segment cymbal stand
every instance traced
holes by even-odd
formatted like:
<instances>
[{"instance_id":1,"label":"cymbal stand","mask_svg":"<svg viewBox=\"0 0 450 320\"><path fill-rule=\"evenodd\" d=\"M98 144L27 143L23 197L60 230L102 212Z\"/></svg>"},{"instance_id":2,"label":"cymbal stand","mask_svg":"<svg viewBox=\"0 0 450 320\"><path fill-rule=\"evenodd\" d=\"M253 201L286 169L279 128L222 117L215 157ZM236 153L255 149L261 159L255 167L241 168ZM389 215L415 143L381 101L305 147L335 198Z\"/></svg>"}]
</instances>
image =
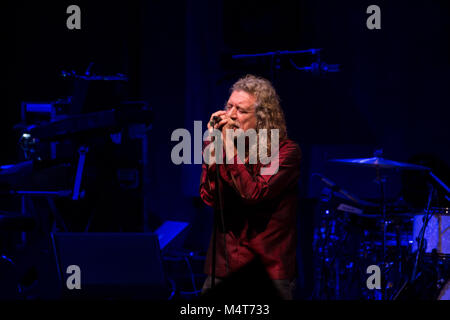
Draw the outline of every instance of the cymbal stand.
<instances>
[{"instance_id":1,"label":"cymbal stand","mask_svg":"<svg viewBox=\"0 0 450 320\"><path fill-rule=\"evenodd\" d=\"M382 217L383 225L382 253L382 266L381 270L382 278L381 284L382 282L382 300L385 300L386 296L385 279L386 272L385 271L387 263L386 262L386 231L388 222L386 218L386 207L385 190L385 186L386 180L381 174L381 170L379 166L376 166L376 182L379 183L380 187L381 206L380 207Z\"/></svg>"},{"instance_id":2,"label":"cymbal stand","mask_svg":"<svg viewBox=\"0 0 450 320\"><path fill-rule=\"evenodd\" d=\"M418 245L415 261L411 278L411 282L415 281L417 277L416 278L417 269L420 258L422 251L425 252L426 248L424 248L424 243L425 231L429 222L429 221L433 215L431 209L430 211L430 207L434 190L433 186L430 185L430 191L427 205L426 214L423 218L423 224L419 234Z\"/></svg>"}]
</instances>

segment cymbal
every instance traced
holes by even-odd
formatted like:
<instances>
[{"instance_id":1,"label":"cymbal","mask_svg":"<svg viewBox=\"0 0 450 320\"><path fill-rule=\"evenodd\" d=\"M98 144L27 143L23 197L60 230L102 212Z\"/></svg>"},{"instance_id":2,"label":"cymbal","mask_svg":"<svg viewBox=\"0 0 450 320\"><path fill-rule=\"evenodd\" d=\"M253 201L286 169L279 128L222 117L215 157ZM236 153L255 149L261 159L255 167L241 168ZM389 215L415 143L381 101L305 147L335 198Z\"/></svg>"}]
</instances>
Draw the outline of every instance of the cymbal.
<instances>
[{"instance_id":1,"label":"cymbal","mask_svg":"<svg viewBox=\"0 0 450 320\"><path fill-rule=\"evenodd\" d=\"M430 170L430 168L423 166L407 163L403 163L399 162L378 157L373 157L371 158L366 158L344 159L332 159L327 161L338 163L356 166L362 166L375 167L389 169L395 169L418 170Z\"/></svg>"}]
</instances>

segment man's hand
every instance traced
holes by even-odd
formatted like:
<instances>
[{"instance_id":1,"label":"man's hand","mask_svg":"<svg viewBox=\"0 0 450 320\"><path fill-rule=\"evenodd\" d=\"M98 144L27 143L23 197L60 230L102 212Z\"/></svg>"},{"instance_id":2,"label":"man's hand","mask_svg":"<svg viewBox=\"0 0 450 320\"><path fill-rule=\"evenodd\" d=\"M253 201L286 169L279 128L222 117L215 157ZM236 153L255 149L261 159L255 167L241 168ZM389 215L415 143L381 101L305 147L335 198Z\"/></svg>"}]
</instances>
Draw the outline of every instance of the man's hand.
<instances>
[{"instance_id":1,"label":"man's hand","mask_svg":"<svg viewBox=\"0 0 450 320\"><path fill-rule=\"evenodd\" d=\"M227 113L227 112L223 110L219 110L211 115L210 120L207 125L208 130L211 134L213 129L218 129L222 127L226 122L225 120L224 122L224 117ZM214 117L218 117L221 118L221 121L212 126L212 123L214 123Z\"/></svg>"},{"instance_id":2,"label":"man's hand","mask_svg":"<svg viewBox=\"0 0 450 320\"><path fill-rule=\"evenodd\" d=\"M218 129L222 127L227 121L225 120L224 122L224 116L226 115L226 111L222 110L220 110L215 112L211 115L210 120L207 125L208 130L211 135L214 129ZM215 146L213 142L211 142L208 146L211 157L209 160L209 166L213 165L216 161L215 156ZM218 117L222 119L217 124L216 122L215 124L214 117Z\"/></svg>"},{"instance_id":3,"label":"man's hand","mask_svg":"<svg viewBox=\"0 0 450 320\"><path fill-rule=\"evenodd\" d=\"M230 152L233 150L230 150L228 155L231 160L237 152L236 148L232 140L228 141L226 134L226 130L233 130L239 128L238 123L229 117L226 111L222 110L218 110L220 111L215 112L211 115L210 120L207 125L208 130L210 134L213 132L213 129L221 130L222 134L222 138L223 146L226 153L226 146L229 145L234 147L232 154ZM215 163L215 154L214 145L215 144L211 143L210 147L212 159L210 164ZM220 121L215 124L214 117L219 117Z\"/></svg>"},{"instance_id":4,"label":"man's hand","mask_svg":"<svg viewBox=\"0 0 450 320\"><path fill-rule=\"evenodd\" d=\"M233 130L233 131L239 128L239 126L237 122L232 119L228 116L225 116L224 120L224 124L222 128L222 134L223 144L225 152L228 162L233 159L237 152L236 146L234 142L234 135L232 134L228 136L227 134L227 130ZM231 149L227 151L227 146Z\"/></svg>"}]
</instances>

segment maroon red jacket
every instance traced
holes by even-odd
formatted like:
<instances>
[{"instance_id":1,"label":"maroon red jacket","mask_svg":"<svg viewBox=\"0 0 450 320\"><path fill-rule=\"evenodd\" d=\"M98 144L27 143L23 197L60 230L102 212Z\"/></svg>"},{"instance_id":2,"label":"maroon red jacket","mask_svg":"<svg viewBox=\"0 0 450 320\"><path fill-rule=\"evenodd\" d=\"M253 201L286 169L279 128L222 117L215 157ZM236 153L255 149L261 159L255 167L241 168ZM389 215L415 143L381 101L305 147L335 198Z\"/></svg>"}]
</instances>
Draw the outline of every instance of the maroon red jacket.
<instances>
[{"instance_id":1,"label":"maroon red jacket","mask_svg":"<svg viewBox=\"0 0 450 320\"><path fill-rule=\"evenodd\" d=\"M216 241L216 277L224 277L240 268L249 262L257 255L264 264L269 275L273 279L291 279L295 277L296 263L296 214L298 198L298 185L300 170L301 150L293 140L285 139L279 143L279 168L277 173L273 175L260 175L261 166L267 167L271 165L253 164L238 164L235 155L234 164L219 164L220 180L219 184L221 191L223 202L226 247L228 259L228 273L226 269L224 244L221 219L216 215L218 226ZM214 207L216 214L219 209L215 194L216 164L209 167L203 163L200 188L200 196L207 205ZM206 258L205 272L211 275L212 238Z\"/></svg>"}]
</instances>

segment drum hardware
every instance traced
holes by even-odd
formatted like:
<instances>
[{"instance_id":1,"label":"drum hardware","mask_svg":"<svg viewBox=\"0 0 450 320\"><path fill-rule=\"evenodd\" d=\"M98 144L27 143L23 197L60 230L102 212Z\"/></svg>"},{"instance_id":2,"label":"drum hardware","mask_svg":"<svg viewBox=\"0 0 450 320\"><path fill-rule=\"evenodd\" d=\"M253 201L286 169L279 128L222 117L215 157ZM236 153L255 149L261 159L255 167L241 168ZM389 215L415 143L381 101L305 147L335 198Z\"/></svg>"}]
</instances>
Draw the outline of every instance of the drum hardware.
<instances>
[{"instance_id":1,"label":"drum hardware","mask_svg":"<svg viewBox=\"0 0 450 320\"><path fill-rule=\"evenodd\" d=\"M427 248L434 248L431 250L432 256L432 264L436 274L436 286L438 290L445 280L440 275L438 266L439 264L438 260L442 259L440 255L447 253L448 245L446 242L446 234L450 229L446 224L448 224L450 220L445 220L444 226L442 223L442 219L447 217L449 211L448 208L434 208L430 206L436 194L436 190L432 184L428 184L429 188L429 193L425 215L416 215L413 219L414 223L413 230L413 235L417 244L417 248L411 275L405 282L395 296L396 300L399 296L406 288L414 286L417 282L422 273L418 272L420 263L424 266L423 258L429 252ZM434 217L434 220L430 231L430 223ZM428 234L426 233L427 229L431 232ZM442 182L441 186L447 187ZM417 231L420 227L420 229L416 238ZM446 245L445 248L442 244Z\"/></svg>"},{"instance_id":2,"label":"drum hardware","mask_svg":"<svg viewBox=\"0 0 450 320\"><path fill-rule=\"evenodd\" d=\"M425 231L429 221L431 219L432 215L430 211L430 207L434 191L433 187L431 185L427 205L426 214L423 225L420 231L418 242L418 248L413 269L412 275L410 280L413 282L416 280L416 275L419 259L423 251L425 251L424 245Z\"/></svg>"},{"instance_id":3,"label":"drum hardware","mask_svg":"<svg viewBox=\"0 0 450 320\"><path fill-rule=\"evenodd\" d=\"M348 216L369 221L375 221L382 224L380 234L372 229L364 228L359 259L371 257L376 262L381 261L383 278L387 281L383 284L382 299L397 299L403 290L408 290L413 285L412 281L420 280L425 291L431 293L433 289L442 288L447 276L437 276L438 272L438 263L444 263L446 250L445 244L446 240L441 236L450 230L446 220L449 210L445 208L432 208L432 195L431 193L425 210L414 212L407 208L400 207L395 203L389 207L385 199L386 176L381 174L387 169L428 171L428 173L439 186L448 193L449 189L439 178L434 175L428 167L407 163L399 162L382 158L380 149L372 158L344 159L331 159L330 162L358 167L371 167L376 169L376 181L380 189L380 200L378 205L364 207L354 195L338 187L332 182L317 173L313 175L321 176L321 180L333 191L329 193L339 203L334 207L330 206L332 201L324 202L326 208L323 212L332 212L335 216L339 213ZM436 263L425 263L424 259L427 255L427 242L431 244L431 239L428 235L427 230L439 237L438 242L433 242L430 248L434 248ZM423 218L417 242L419 249L413 256L416 233L415 224ZM387 294L387 290L395 291L393 295ZM437 233L432 227L438 224ZM432 285L428 285L426 281L431 281ZM405 226L412 227L406 231ZM365 295L373 296L373 292ZM387 231L393 227L393 231ZM391 274L389 279L387 273Z\"/></svg>"},{"instance_id":4,"label":"drum hardware","mask_svg":"<svg viewBox=\"0 0 450 320\"><path fill-rule=\"evenodd\" d=\"M335 183L321 174L319 173L313 173L312 176L316 176L332 190L330 191L336 192L336 193L341 195L345 198L351 201L355 204L363 206L372 206L374 207L379 206L378 205L371 202L360 199L355 195L344 189L340 187Z\"/></svg>"},{"instance_id":5,"label":"drum hardware","mask_svg":"<svg viewBox=\"0 0 450 320\"><path fill-rule=\"evenodd\" d=\"M381 227L384 221L380 214L369 214L365 207L360 207L352 203L340 194L332 192L326 187L321 203L321 222L319 228L316 227L314 247L318 257L316 273L316 285L314 293L314 297L318 299L361 299L361 294L366 299L383 299L394 300L405 286L408 291L411 286L409 282L414 263L412 225L417 213L407 213L391 212L389 206L386 214L385 255L382 254L382 239L383 231ZM361 292L352 292L349 288L357 283L365 283L365 267L374 264L380 265L379 261L385 261L384 267L385 283L385 296L381 296L381 290L366 290L364 287L360 288ZM426 262L426 270L422 267L417 269L416 278L420 278L421 286L428 279L430 272L435 273L434 263ZM425 291L431 294L433 285L437 284L438 278L442 283L445 276L436 277L434 284ZM430 207L429 212L443 212L446 210ZM359 241L359 250L352 250L352 244ZM442 254L437 254L438 262L445 258ZM425 263L421 257L419 261L419 267ZM354 277L360 275L360 280Z\"/></svg>"},{"instance_id":6,"label":"drum hardware","mask_svg":"<svg viewBox=\"0 0 450 320\"><path fill-rule=\"evenodd\" d=\"M428 197L428 202L426 211L426 215L424 219L424 222L420 231L419 237L416 240L419 244L416 255L414 260L414 264L411 277L405 281L398 292L394 295L393 300L397 300L399 296L407 287L416 282L416 280L420 277L420 273L417 272L419 263L420 257L425 250L424 248L424 244L425 230L432 215L430 213L430 207L433 194L433 187L430 188L430 193Z\"/></svg>"},{"instance_id":7,"label":"drum hardware","mask_svg":"<svg viewBox=\"0 0 450 320\"><path fill-rule=\"evenodd\" d=\"M322 210L320 225L315 231L314 244L316 254L316 285L313 296L319 299L346 299L350 295L356 299L360 298L360 288L354 285L361 283L360 275L365 274L367 265L375 264L377 260L374 255L377 251L369 237L373 234L368 231L361 232L360 226L355 228L353 220L364 219L375 225L376 219L366 212L364 207L354 204L356 197L347 197L350 193L337 187L335 192L325 187L322 197ZM327 185L334 184L331 180L324 178L328 181ZM361 241L361 245L358 245L360 238L368 241ZM368 296L374 292L367 292Z\"/></svg>"},{"instance_id":8,"label":"drum hardware","mask_svg":"<svg viewBox=\"0 0 450 320\"><path fill-rule=\"evenodd\" d=\"M332 159L328 161L339 164L350 165L356 167L371 167L376 169L376 177L375 182L379 185L380 191L380 212L382 219L383 226L382 227L383 232L382 239L382 275L385 275L386 257L386 231L388 222L386 216L387 212L386 207L386 197L385 193L386 187L386 177L382 174L382 170L387 169L429 170L431 169L423 166L412 164L399 162L382 158L382 149L375 150L374 157L370 158L344 159ZM382 300L386 299L385 285L382 285Z\"/></svg>"}]
</instances>

